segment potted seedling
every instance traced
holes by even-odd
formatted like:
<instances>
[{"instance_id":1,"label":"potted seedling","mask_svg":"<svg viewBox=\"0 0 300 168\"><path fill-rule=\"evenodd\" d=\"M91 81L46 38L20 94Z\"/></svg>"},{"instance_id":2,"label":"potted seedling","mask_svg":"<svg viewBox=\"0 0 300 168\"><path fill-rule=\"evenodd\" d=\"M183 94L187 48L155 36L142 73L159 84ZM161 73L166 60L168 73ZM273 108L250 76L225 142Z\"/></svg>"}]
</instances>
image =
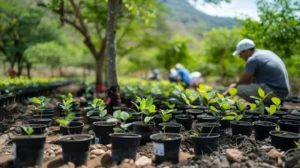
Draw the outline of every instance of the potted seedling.
<instances>
[{"instance_id":1,"label":"potted seedling","mask_svg":"<svg viewBox=\"0 0 300 168\"><path fill-rule=\"evenodd\" d=\"M163 122L163 119L168 119L168 121L170 120L172 115L170 114L174 111L172 110L160 110L159 112L161 113L154 115L154 118L153 119L157 128L158 128L160 123ZM163 118L164 117L166 118Z\"/></svg>"},{"instance_id":2,"label":"potted seedling","mask_svg":"<svg viewBox=\"0 0 300 168\"><path fill-rule=\"evenodd\" d=\"M97 98L92 101L89 106L84 109L88 110L88 111L86 115L88 119L89 125L90 123L90 128L88 129L92 129L93 127L93 123L96 121L104 121L106 120L107 110L105 108L105 102L101 99L97 99Z\"/></svg>"},{"instance_id":3,"label":"potted seedling","mask_svg":"<svg viewBox=\"0 0 300 168\"><path fill-rule=\"evenodd\" d=\"M276 112L276 106L274 105L269 106L271 107L265 107L265 108L269 115L261 115L259 116L261 121L266 121L273 122L277 124L279 119L279 117L275 116L272 115Z\"/></svg>"},{"instance_id":4,"label":"potted seedling","mask_svg":"<svg viewBox=\"0 0 300 168\"><path fill-rule=\"evenodd\" d=\"M158 124L161 131L163 131L165 133L180 133L180 132L182 125L177 123L169 122L172 116L173 111L171 110L162 110L160 111L161 115L162 122Z\"/></svg>"},{"instance_id":5,"label":"potted seedling","mask_svg":"<svg viewBox=\"0 0 300 168\"><path fill-rule=\"evenodd\" d=\"M254 103L252 103L248 106L250 106L250 109L248 110L244 110L245 115L251 116L251 120L254 121L258 121L259 119L259 115L261 114L258 109L256 104Z\"/></svg>"},{"instance_id":6,"label":"potted seedling","mask_svg":"<svg viewBox=\"0 0 300 168\"><path fill-rule=\"evenodd\" d=\"M29 98L29 101L33 103L33 105L28 105L28 107L29 109L37 112L41 114L37 115L34 115L34 118L30 120L29 121L30 124L44 124L48 126L48 128L51 124L53 114L47 114L43 115L44 110L45 110L47 105L50 103L51 99L47 98L43 96L39 96L41 97L35 97Z\"/></svg>"},{"instance_id":7,"label":"potted seedling","mask_svg":"<svg viewBox=\"0 0 300 168\"><path fill-rule=\"evenodd\" d=\"M245 121L252 122L251 115L247 115L245 114L246 104L242 102L239 100L238 99L235 103L237 108L242 115L243 113L243 116L241 120L241 121Z\"/></svg>"},{"instance_id":8,"label":"potted seedling","mask_svg":"<svg viewBox=\"0 0 300 168\"><path fill-rule=\"evenodd\" d=\"M75 117L75 114L71 111L70 107L71 108L73 100L69 100L67 101L63 100L63 104L61 104L61 108L64 109L67 115L65 118L56 119L56 122L60 124L60 131L61 131L63 135L72 134L80 134L82 132L84 124L81 122L77 121L73 121Z\"/></svg>"},{"instance_id":9,"label":"potted seedling","mask_svg":"<svg viewBox=\"0 0 300 168\"><path fill-rule=\"evenodd\" d=\"M31 134L35 135L44 134L45 130L47 126L48 125L42 124L24 124L20 126L21 130L21 134L24 135L31 135Z\"/></svg>"},{"instance_id":10,"label":"potted seedling","mask_svg":"<svg viewBox=\"0 0 300 168\"><path fill-rule=\"evenodd\" d=\"M281 111L281 107L282 109L281 104L281 100L277 97L272 97L271 100L274 104L276 107L276 112L272 115L277 116L281 119L282 118L284 118L282 117L288 114L286 111Z\"/></svg>"},{"instance_id":11,"label":"potted seedling","mask_svg":"<svg viewBox=\"0 0 300 168\"><path fill-rule=\"evenodd\" d=\"M117 123L117 127L113 128L113 130L117 133L111 133L109 134L110 138L110 141L112 145L112 162L117 162L118 164L122 162L125 158L127 159L131 159L135 160L136 158L137 149L140 143L140 140L142 136L138 134L132 134L129 128L132 124L133 123L127 123L128 119L132 116L126 112L120 110L113 112L113 118L107 119L107 122L113 123Z\"/></svg>"},{"instance_id":12,"label":"potted seedling","mask_svg":"<svg viewBox=\"0 0 300 168\"><path fill-rule=\"evenodd\" d=\"M258 92L259 97L254 96L250 96L250 98L255 99L255 102L261 115L264 115L265 111L265 106L264 101L269 95L273 93L274 92L270 92L266 94L265 93L264 91L261 87L260 89L259 87Z\"/></svg>"},{"instance_id":13,"label":"potted seedling","mask_svg":"<svg viewBox=\"0 0 300 168\"><path fill-rule=\"evenodd\" d=\"M214 126L210 129L209 133L202 133L203 129L203 127L199 127L198 130L200 132L192 132L191 139L192 137L192 142L194 150L195 156L199 156L208 155L212 154L214 151L218 151L219 145L219 140L220 134L218 133L212 133L216 125L217 127L219 123L217 121Z\"/></svg>"},{"instance_id":14,"label":"potted seedling","mask_svg":"<svg viewBox=\"0 0 300 168\"><path fill-rule=\"evenodd\" d=\"M234 116L234 121L232 121L230 122L232 131L232 135L237 135L239 134L249 136L252 134L253 125L252 122L244 121L240 121L243 117L243 115L238 115L236 114L235 118Z\"/></svg>"},{"instance_id":15,"label":"potted seedling","mask_svg":"<svg viewBox=\"0 0 300 168\"><path fill-rule=\"evenodd\" d=\"M154 129L155 124L152 122L151 121L156 112L156 107L153 103L153 99L149 97L146 99L138 97L137 96L137 101L139 105L135 104L137 103L132 102L138 110L138 113L141 114L141 121L139 121L133 122L133 129L135 134L139 134L142 135L142 139L141 140L142 142L146 142L150 140L150 136L152 133ZM145 115L146 117L144 118L143 116Z\"/></svg>"},{"instance_id":16,"label":"potted seedling","mask_svg":"<svg viewBox=\"0 0 300 168\"><path fill-rule=\"evenodd\" d=\"M162 128L163 132L156 134L150 135L151 140L152 138L155 157L155 162L159 164L160 163L167 161L167 162L178 163L179 159L179 153L181 138L180 134L176 133L166 133L166 129L172 129L172 123L170 123L166 124L166 122L170 120L171 116L171 111L167 111L161 110L162 116L162 121L165 123L161 123ZM179 124L179 130L179 132L181 127ZM173 125L178 125L174 123Z\"/></svg>"},{"instance_id":17,"label":"potted seedling","mask_svg":"<svg viewBox=\"0 0 300 168\"><path fill-rule=\"evenodd\" d=\"M30 127L24 126L21 127L26 134L27 135L16 135L12 137L13 146L14 162L14 166L17 167L29 167L42 166L43 160L44 146L46 139L47 134L44 134L34 135L34 129Z\"/></svg>"},{"instance_id":18,"label":"potted seedling","mask_svg":"<svg viewBox=\"0 0 300 168\"><path fill-rule=\"evenodd\" d=\"M295 141L298 145L298 143L300 136L298 133L296 133L285 131L270 131L271 141L272 145L277 149L281 149L281 151L286 151L295 147Z\"/></svg>"}]
</instances>

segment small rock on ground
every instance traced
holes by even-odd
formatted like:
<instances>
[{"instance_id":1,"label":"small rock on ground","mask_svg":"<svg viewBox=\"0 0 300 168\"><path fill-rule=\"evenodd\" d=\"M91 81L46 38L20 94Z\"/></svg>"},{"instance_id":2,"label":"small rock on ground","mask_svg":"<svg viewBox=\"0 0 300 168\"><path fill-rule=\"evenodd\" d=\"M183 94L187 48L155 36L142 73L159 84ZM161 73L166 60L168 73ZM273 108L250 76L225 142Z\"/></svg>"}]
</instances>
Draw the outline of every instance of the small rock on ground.
<instances>
[{"instance_id":1,"label":"small rock on ground","mask_svg":"<svg viewBox=\"0 0 300 168\"><path fill-rule=\"evenodd\" d=\"M239 150L235 149L226 149L226 155L229 160L236 162L241 162L242 158L242 154Z\"/></svg>"}]
</instances>

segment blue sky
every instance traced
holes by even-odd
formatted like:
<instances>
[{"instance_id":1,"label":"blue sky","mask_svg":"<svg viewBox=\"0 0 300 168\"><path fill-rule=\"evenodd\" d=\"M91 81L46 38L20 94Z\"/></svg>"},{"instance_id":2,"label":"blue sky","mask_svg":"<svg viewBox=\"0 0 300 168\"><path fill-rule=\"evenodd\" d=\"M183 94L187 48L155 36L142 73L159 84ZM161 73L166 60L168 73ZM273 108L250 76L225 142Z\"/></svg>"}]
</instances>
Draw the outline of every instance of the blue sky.
<instances>
[{"instance_id":1,"label":"blue sky","mask_svg":"<svg viewBox=\"0 0 300 168\"><path fill-rule=\"evenodd\" d=\"M258 18L256 3L257 0L231 0L231 3L227 3L223 2L218 5L215 5L206 3L204 4L202 0L198 0L196 3L194 0L188 0L194 7L210 15L217 16L239 17L241 17L244 15L247 15L256 20L260 20Z\"/></svg>"}]
</instances>

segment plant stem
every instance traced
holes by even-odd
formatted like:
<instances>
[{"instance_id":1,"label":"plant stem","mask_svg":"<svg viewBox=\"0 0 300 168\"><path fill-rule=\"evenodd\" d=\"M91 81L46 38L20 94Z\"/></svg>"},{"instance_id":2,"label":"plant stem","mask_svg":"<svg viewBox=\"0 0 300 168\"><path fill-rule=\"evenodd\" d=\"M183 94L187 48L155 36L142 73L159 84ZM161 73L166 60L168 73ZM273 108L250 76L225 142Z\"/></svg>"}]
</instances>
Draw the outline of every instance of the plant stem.
<instances>
[{"instance_id":1,"label":"plant stem","mask_svg":"<svg viewBox=\"0 0 300 168\"><path fill-rule=\"evenodd\" d=\"M215 126L216 126L220 119L218 119L212 128L207 136L208 137L209 137L213 130Z\"/></svg>"}]
</instances>

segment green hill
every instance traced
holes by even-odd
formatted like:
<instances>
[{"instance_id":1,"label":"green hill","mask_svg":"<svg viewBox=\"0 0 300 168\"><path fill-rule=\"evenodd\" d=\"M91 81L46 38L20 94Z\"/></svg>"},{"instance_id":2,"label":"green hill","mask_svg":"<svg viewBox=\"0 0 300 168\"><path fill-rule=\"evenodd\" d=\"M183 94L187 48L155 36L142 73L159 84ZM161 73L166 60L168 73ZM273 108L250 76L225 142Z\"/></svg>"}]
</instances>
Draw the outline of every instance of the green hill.
<instances>
[{"instance_id":1,"label":"green hill","mask_svg":"<svg viewBox=\"0 0 300 168\"><path fill-rule=\"evenodd\" d=\"M209 15L193 7L190 3L185 0L160 0L162 4L163 4L168 8L169 12L167 17L168 19L167 24L175 31L182 35L196 35L201 36L202 33L213 28L224 27L232 28L232 27L237 25L236 21L232 18L228 17L218 17Z\"/></svg>"}]
</instances>

